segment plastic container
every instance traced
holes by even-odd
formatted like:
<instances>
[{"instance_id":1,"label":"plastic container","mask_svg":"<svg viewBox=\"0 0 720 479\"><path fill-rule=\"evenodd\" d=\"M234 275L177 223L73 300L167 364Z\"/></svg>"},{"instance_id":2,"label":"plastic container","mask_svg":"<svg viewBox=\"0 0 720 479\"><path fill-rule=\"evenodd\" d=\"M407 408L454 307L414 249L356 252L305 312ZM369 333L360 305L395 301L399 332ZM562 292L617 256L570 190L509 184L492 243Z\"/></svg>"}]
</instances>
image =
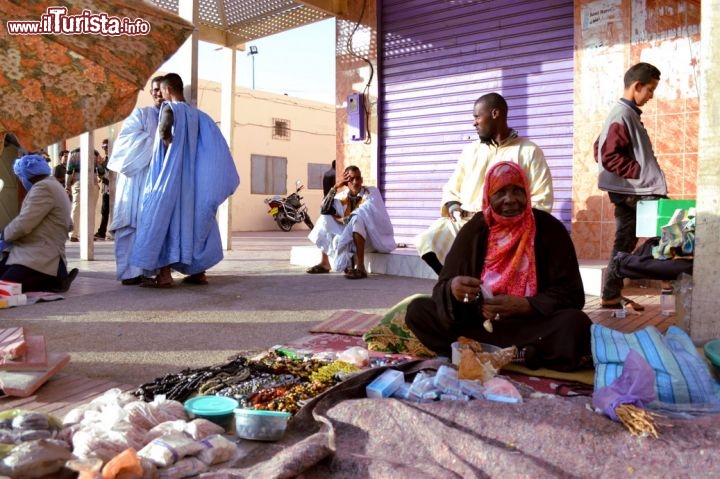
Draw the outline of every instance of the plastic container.
<instances>
[{"instance_id":1,"label":"plastic container","mask_svg":"<svg viewBox=\"0 0 720 479\"><path fill-rule=\"evenodd\" d=\"M661 292L660 299L661 313L663 316L667 316L674 315L676 310L675 297L673 293L673 289L662 289Z\"/></svg>"},{"instance_id":2,"label":"plastic container","mask_svg":"<svg viewBox=\"0 0 720 479\"><path fill-rule=\"evenodd\" d=\"M452 364L459 365L460 361L460 355L459 342L454 342L451 344L452 356ZM497 346L485 343L480 343L484 352L488 352L490 353L497 352L501 350L501 348Z\"/></svg>"},{"instance_id":3,"label":"plastic container","mask_svg":"<svg viewBox=\"0 0 720 479\"><path fill-rule=\"evenodd\" d=\"M292 415L286 412L260 410L246 409L239 408L234 410L235 418L235 430L238 437L245 439L260 441L277 441L283 438L288 422Z\"/></svg>"},{"instance_id":4,"label":"plastic container","mask_svg":"<svg viewBox=\"0 0 720 479\"><path fill-rule=\"evenodd\" d=\"M696 206L696 200L681 200L662 199L658 200L643 200L638 202L636 208L636 237L648 237L661 236L662 232L662 227L665 226L672 217L676 209L688 210Z\"/></svg>"},{"instance_id":5,"label":"plastic container","mask_svg":"<svg viewBox=\"0 0 720 479\"><path fill-rule=\"evenodd\" d=\"M232 398L223 396L207 395L209 396L197 396L187 400L184 404L185 410L193 417L204 418L226 429L230 428L233 417L233 412L239 405L238 401Z\"/></svg>"},{"instance_id":6,"label":"plastic container","mask_svg":"<svg viewBox=\"0 0 720 479\"><path fill-rule=\"evenodd\" d=\"M386 398L391 396L404 382L404 375L401 371L390 369L386 369L369 384L366 387L366 396L369 398Z\"/></svg>"},{"instance_id":7,"label":"plastic container","mask_svg":"<svg viewBox=\"0 0 720 479\"><path fill-rule=\"evenodd\" d=\"M720 339L715 339L708 342L704 345L704 351L706 356L714 367L716 373L720 375Z\"/></svg>"}]
</instances>

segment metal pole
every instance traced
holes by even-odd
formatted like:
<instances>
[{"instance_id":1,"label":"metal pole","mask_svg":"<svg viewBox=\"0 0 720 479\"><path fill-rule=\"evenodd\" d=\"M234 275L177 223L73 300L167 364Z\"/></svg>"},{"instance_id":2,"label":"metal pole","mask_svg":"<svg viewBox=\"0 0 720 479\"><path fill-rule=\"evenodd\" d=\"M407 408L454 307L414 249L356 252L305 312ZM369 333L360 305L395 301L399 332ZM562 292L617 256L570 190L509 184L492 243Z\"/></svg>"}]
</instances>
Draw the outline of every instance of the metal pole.
<instances>
[{"instance_id":1,"label":"metal pole","mask_svg":"<svg viewBox=\"0 0 720 479\"><path fill-rule=\"evenodd\" d=\"M254 91L255 87L255 54L251 54L252 62L252 88Z\"/></svg>"}]
</instances>

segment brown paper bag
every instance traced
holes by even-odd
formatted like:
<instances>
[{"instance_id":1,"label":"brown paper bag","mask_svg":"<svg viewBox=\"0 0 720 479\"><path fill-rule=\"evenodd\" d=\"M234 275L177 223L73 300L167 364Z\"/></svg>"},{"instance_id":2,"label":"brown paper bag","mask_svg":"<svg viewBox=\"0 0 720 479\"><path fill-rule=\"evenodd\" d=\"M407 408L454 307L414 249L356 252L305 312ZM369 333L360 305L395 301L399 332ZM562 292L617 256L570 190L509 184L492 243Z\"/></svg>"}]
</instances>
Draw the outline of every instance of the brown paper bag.
<instances>
[{"instance_id":1,"label":"brown paper bag","mask_svg":"<svg viewBox=\"0 0 720 479\"><path fill-rule=\"evenodd\" d=\"M483 383L496 376L498 371L503 367L511 362L517 353L517 349L514 345L496 352L485 352L479 342L465 337L461 337L458 339L460 354L460 359L458 375L458 379L468 379L479 380Z\"/></svg>"}]
</instances>

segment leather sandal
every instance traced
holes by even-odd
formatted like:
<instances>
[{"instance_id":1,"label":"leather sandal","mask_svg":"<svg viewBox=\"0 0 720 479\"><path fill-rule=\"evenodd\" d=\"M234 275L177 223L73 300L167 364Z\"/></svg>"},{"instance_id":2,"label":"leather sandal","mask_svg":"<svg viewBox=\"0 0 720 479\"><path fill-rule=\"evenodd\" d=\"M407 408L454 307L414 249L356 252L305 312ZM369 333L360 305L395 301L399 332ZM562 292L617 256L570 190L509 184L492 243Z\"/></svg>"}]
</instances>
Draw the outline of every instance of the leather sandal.
<instances>
[{"instance_id":1,"label":"leather sandal","mask_svg":"<svg viewBox=\"0 0 720 479\"><path fill-rule=\"evenodd\" d=\"M623 305L621 301L622 297L617 297L619 298L615 298L607 300L601 300L601 307L605 309L622 309Z\"/></svg>"},{"instance_id":2,"label":"leather sandal","mask_svg":"<svg viewBox=\"0 0 720 479\"><path fill-rule=\"evenodd\" d=\"M329 273L331 269L327 269L322 266L323 265L317 264L306 270L306 273L311 274L322 274Z\"/></svg>"},{"instance_id":3,"label":"leather sandal","mask_svg":"<svg viewBox=\"0 0 720 479\"><path fill-rule=\"evenodd\" d=\"M207 285L208 281L205 272L200 272L202 273L198 273L191 275L187 276L181 281L186 284L199 285Z\"/></svg>"},{"instance_id":4,"label":"leather sandal","mask_svg":"<svg viewBox=\"0 0 720 479\"><path fill-rule=\"evenodd\" d=\"M644 311L645 307L642 305L626 297L622 297L622 301L623 301L625 305L630 307L635 311Z\"/></svg>"},{"instance_id":5,"label":"leather sandal","mask_svg":"<svg viewBox=\"0 0 720 479\"><path fill-rule=\"evenodd\" d=\"M173 287L173 282L171 278L169 281L158 282L158 278L146 278L145 276L139 286L146 288L150 288L167 289Z\"/></svg>"},{"instance_id":6,"label":"leather sandal","mask_svg":"<svg viewBox=\"0 0 720 479\"><path fill-rule=\"evenodd\" d=\"M629 307L636 311L644 311L646 307L626 297L620 297L615 299L605 300L601 300L601 307L605 309L621 309L624 307Z\"/></svg>"},{"instance_id":7,"label":"leather sandal","mask_svg":"<svg viewBox=\"0 0 720 479\"><path fill-rule=\"evenodd\" d=\"M121 284L130 286L133 285L138 285L142 283L144 278L142 275L131 278L128 278L121 280Z\"/></svg>"},{"instance_id":8,"label":"leather sandal","mask_svg":"<svg viewBox=\"0 0 720 479\"><path fill-rule=\"evenodd\" d=\"M350 271L345 273L345 278L350 279L363 279L368 277L368 273L364 270L354 269Z\"/></svg>"}]
</instances>

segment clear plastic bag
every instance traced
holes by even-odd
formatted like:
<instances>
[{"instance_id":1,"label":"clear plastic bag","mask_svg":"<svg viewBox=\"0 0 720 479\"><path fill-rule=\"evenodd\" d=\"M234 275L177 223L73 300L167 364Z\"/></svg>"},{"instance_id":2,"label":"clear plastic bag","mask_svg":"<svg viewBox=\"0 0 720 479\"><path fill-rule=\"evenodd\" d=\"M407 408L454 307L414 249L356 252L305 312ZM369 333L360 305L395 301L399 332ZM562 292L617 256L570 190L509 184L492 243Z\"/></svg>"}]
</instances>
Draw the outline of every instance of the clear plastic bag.
<instances>
[{"instance_id":1,"label":"clear plastic bag","mask_svg":"<svg viewBox=\"0 0 720 479\"><path fill-rule=\"evenodd\" d=\"M8 455L4 457L0 463L0 474L19 479L33 479L56 473L62 469L67 461L73 457L68 445L64 441L42 439L22 443L14 447Z\"/></svg>"},{"instance_id":2,"label":"clear plastic bag","mask_svg":"<svg viewBox=\"0 0 720 479\"><path fill-rule=\"evenodd\" d=\"M172 466L165 469L159 469L159 479L178 479L195 476L207 471L208 467L202 461L195 457L191 457L180 460Z\"/></svg>"},{"instance_id":3,"label":"clear plastic bag","mask_svg":"<svg viewBox=\"0 0 720 479\"><path fill-rule=\"evenodd\" d=\"M366 367L369 363L369 353L367 349L357 346L353 346L337 355L337 360L351 364L352 364L358 367Z\"/></svg>"},{"instance_id":4,"label":"clear plastic bag","mask_svg":"<svg viewBox=\"0 0 720 479\"><path fill-rule=\"evenodd\" d=\"M235 455L238 449L237 445L233 442L218 434L209 436L199 442L203 448L197 455L200 460L208 466L228 461Z\"/></svg>"},{"instance_id":5,"label":"clear plastic bag","mask_svg":"<svg viewBox=\"0 0 720 479\"><path fill-rule=\"evenodd\" d=\"M138 452L139 457L148 459L160 467L168 467L183 457L194 455L202 449L202 445L183 433L172 433L153 440Z\"/></svg>"}]
</instances>

